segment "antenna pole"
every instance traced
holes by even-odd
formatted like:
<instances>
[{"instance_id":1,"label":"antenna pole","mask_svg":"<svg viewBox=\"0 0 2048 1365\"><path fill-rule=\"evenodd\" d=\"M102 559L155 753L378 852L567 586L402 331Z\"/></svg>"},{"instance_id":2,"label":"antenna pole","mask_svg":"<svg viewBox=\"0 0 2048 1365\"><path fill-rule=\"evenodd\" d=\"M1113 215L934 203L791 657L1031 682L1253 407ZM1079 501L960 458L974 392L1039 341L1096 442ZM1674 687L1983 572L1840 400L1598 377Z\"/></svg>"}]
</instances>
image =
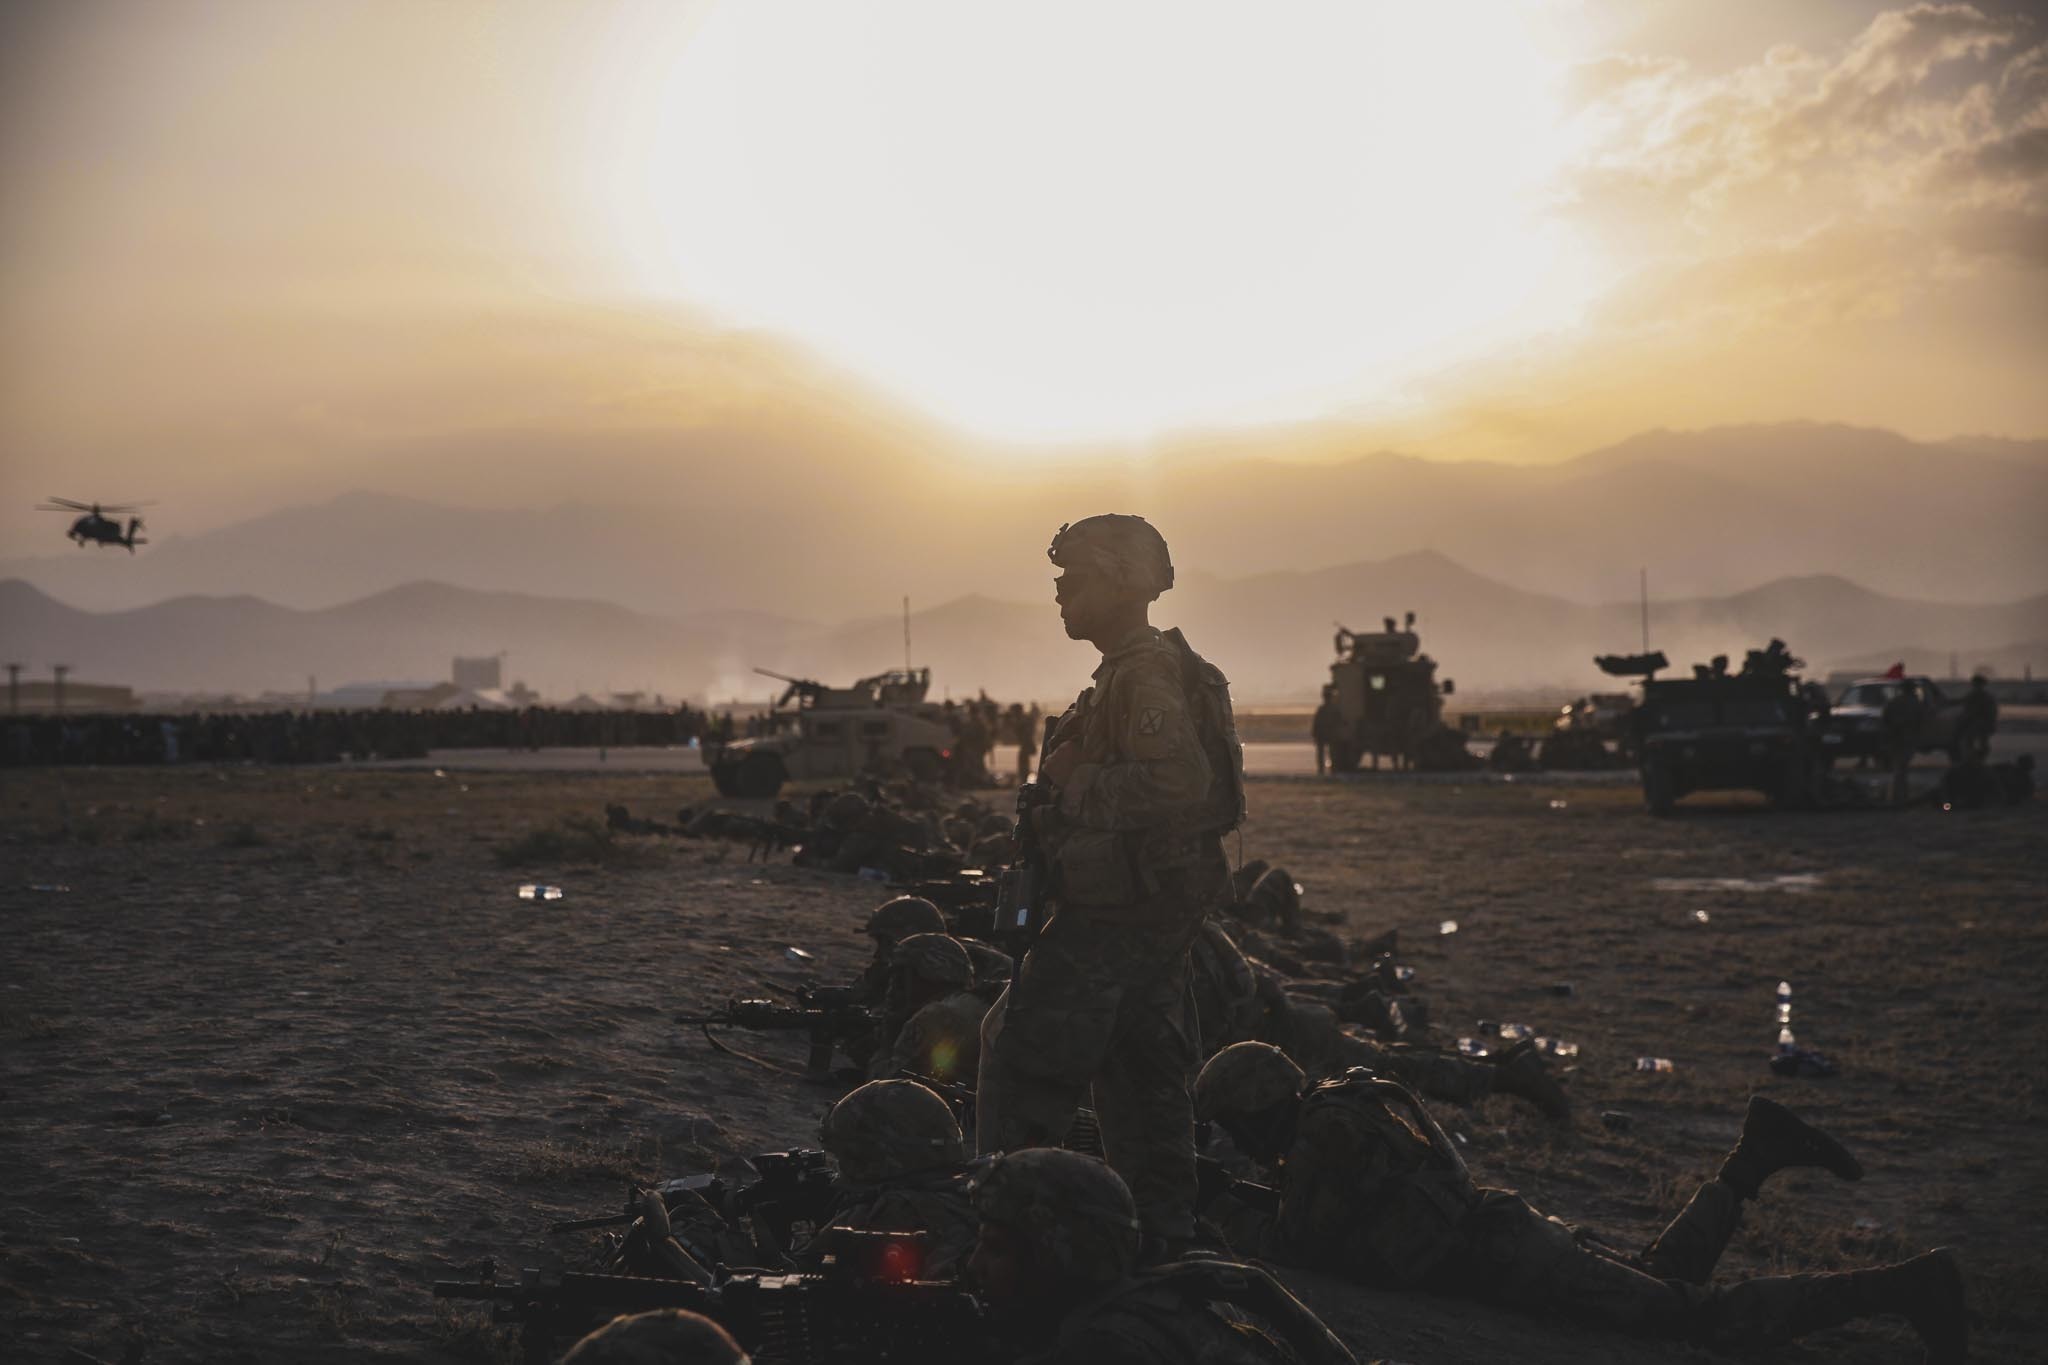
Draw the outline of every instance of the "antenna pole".
<instances>
[{"instance_id":1,"label":"antenna pole","mask_svg":"<svg viewBox=\"0 0 2048 1365\"><path fill-rule=\"evenodd\" d=\"M902 598L903 606L903 627L905 654L905 664L906 672L911 671L913 667L912 658L910 618L910 600L907 595Z\"/></svg>"},{"instance_id":2,"label":"antenna pole","mask_svg":"<svg viewBox=\"0 0 2048 1365\"><path fill-rule=\"evenodd\" d=\"M1639 588L1641 611L1642 653L1649 654L1648 604L1647 597L1647 571L1646 566L1639 569Z\"/></svg>"}]
</instances>

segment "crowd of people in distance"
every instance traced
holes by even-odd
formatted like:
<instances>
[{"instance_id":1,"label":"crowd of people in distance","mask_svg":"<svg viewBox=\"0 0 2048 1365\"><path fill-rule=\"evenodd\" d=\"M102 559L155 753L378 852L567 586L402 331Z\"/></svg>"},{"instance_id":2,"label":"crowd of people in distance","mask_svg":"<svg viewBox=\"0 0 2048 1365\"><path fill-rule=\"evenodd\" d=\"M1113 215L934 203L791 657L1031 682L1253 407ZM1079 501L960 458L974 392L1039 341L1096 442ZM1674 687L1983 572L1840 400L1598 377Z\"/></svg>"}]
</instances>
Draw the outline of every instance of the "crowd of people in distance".
<instances>
[{"instance_id":1,"label":"crowd of people in distance","mask_svg":"<svg viewBox=\"0 0 2048 1365\"><path fill-rule=\"evenodd\" d=\"M387 708L165 713L25 714L9 718L0 763L19 766L63 764L162 764L224 762L294 764L424 757L432 749L535 750L548 747L663 746L716 743L734 737L735 723L731 712L715 713L685 705L661 710L599 711L537 706L511 710L484 709L404 710Z\"/></svg>"}]
</instances>

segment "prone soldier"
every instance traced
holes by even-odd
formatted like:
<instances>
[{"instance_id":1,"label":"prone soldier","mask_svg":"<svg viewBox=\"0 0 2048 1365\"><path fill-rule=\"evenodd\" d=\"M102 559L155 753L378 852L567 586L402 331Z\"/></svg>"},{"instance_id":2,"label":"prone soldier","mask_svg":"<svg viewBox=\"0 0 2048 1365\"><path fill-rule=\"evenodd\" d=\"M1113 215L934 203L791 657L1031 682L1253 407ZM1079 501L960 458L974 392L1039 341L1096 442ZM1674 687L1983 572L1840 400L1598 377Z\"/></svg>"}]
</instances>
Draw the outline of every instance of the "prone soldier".
<instances>
[{"instance_id":1,"label":"prone soldier","mask_svg":"<svg viewBox=\"0 0 2048 1365\"><path fill-rule=\"evenodd\" d=\"M973 991L975 975L971 957L962 944L942 933L919 933L905 939L895 947L871 1076L879 1080L907 1072L947 1082L972 1083L978 1073L981 1025L990 1005Z\"/></svg>"},{"instance_id":2,"label":"prone soldier","mask_svg":"<svg viewBox=\"0 0 2048 1365\"><path fill-rule=\"evenodd\" d=\"M860 1086L831 1107L822 1124L819 1138L838 1168L844 1192L828 1216L825 1227L875 1232L924 1232L923 1264L914 1268L916 1279L956 1279L975 1243L978 1223L967 1189L969 1169L962 1130L945 1101L928 1087L910 1080L878 1080ZM799 1266L808 1269L831 1241L822 1236L796 1254Z\"/></svg>"},{"instance_id":3,"label":"prone soldier","mask_svg":"<svg viewBox=\"0 0 2048 1365\"><path fill-rule=\"evenodd\" d=\"M981 1230L968 1268L995 1324L1025 1351L1018 1365L1182 1365L1196 1360L1211 1365L1352 1365L1352 1355L1309 1310L1261 1269L1209 1259L1183 1259L1148 1271L1136 1271L1142 1228L1130 1192L1114 1171L1091 1157L1042 1147L998 1157L972 1187Z\"/></svg>"},{"instance_id":4,"label":"prone soldier","mask_svg":"<svg viewBox=\"0 0 2048 1365\"><path fill-rule=\"evenodd\" d=\"M1721 1167L1640 1258L1614 1253L1508 1191L1476 1187L1456 1150L1417 1099L1399 1084L1356 1070L1306 1089L1302 1071L1269 1044L1245 1043L1227 1049L1209 1062L1196 1083L1198 1114L1223 1126L1241 1150L1279 1173L1277 1214L1223 1191L1204 1212L1235 1247L1375 1285L1462 1294L1531 1313L1554 1312L1615 1329L1753 1346L1773 1344L1862 1317L1899 1313L1911 1321L1936 1365L1964 1359L1967 1333L1962 1280L1952 1255L1945 1248L1896 1264L1855 1271L1757 1278L1710 1288L1708 1279L1742 1212L1771 1174L1792 1167L1821 1167L1846 1180L1861 1179L1861 1167L1840 1144L1765 1097L1752 1097L1738 1140Z\"/></svg>"},{"instance_id":5,"label":"prone soldier","mask_svg":"<svg viewBox=\"0 0 2048 1365\"><path fill-rule=\"evenodd\" d=\"M1555 1121L1568 1119L1571 1105L1529 1039L1485 1060L1463 1057L1439 1048L1364 1038L1344 1028L1338 1013L1325 1004L1292 998L1273 974L1246 958L1229 934L1213 921L1205 924L1193 950L1193 981L1203 1055L1207 1058L1238 1042L1261 1041L1277 1046L1308 1076L1315 1077L1359 1066L1398 1080L1430 1098L1470 1106L1494 1092L1521 1098Z\"/></svg>"}]
</instances>

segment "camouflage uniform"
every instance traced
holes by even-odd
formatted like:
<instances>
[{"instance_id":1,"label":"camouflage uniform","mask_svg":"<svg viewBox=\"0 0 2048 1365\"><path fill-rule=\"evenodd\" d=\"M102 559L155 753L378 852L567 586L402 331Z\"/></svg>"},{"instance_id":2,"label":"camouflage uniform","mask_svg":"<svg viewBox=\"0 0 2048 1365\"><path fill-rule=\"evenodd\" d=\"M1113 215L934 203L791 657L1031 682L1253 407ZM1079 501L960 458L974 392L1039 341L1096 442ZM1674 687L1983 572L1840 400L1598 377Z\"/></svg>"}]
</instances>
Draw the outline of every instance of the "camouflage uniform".
<instances>
[{"instance_id":1,"label":"camouflage uniform","mask_svg":"<svg viewBox=\"0 0 2048 1365\"><path fill-rule=\"evenodd\" d=\"M838 1166L846 1190L823 1225L873 1231L926 1233L925 1259L917 1274L924 1279L956 1279L976 1239L979 1224L968 1194L965 1139L944 1100L926 1087L904 1079L870 1082L851 1092L831 1108L821 1128L821 1142ZM802 1269L814 1269L830 1239L822 1237L795 1258Z\"/></svg>"},{"instance_id":2,"label":"camouflage uniform","mask_svg":"<svg viewBox=\"0 0 2048 1365\"><path fill-rule=\"evenodd\" d=\"M1950 1296L1960 1332L1961 1286L1945 1253L1866 1271L1756 1278L1723 1287L1708 1287L1713 1268L1740 1220L1741 1205L1782 1164L1821 1164L1810 1145L1798 1160L1772 1162L1745 1151L1758 1114L1807 1134L1846 1179L1860 1178L1861 1168L1840 1148L1768 1102L1753 1101L1743 1137L1715 1180L1707 1182L1641 1257L1627 1257L1509 1191L1476 1187L1456 1150L1414 1096L1397 1083L1355 1071L1314 1086L1302 1100L1279 1176L1279 1213L1269 1216L1225 1194L1215 1220L1234 1246L1292 1264L1336 1272L1373 1286L1427 1289L1634 1332L1763 1345L1857 1317L1929 1307L1929 1317L1944 1317ZM1241 1113L1269 1107L1274 1078L1245 1076ZM1219 1100L1205 1071L1202 1095L1206 1118Z\"/></svg>"},{"instance_id":3,"label":"camouflage uniform","mask_svg":"<svg viewBox=\"0 0 2048 1365\"><path fill-rule=\"evenodd\" d=\"M1130 1193L1107 1167L1076 1153L1041 1148L999 1158L974 1184L975 1210L986 1223L1003 1227L1028 1245L1034 1265L1065 1289L1066 1311L1017 1323L1026 1348L1017 1365L1350 1365L1354 1359L1320 1321L1276 1282L1255 1267L1208 1260L1182 1260L1150 1271L1133 1271L1141 1235Z\"/></svg>"},{"instance_id":4,"label":"camouflage uniform","mask_svg":"<svg viewBox=\"0 0 2048 1365\"><path fill-rule=\"evenodd\" d=\"M1077 745L1078 758L1043 837L1052 875L1053 916L1024 958L1018 979L987 1016L978 1089L977 1146L984 1152L1058 1143L1092 1084L1108 1162L1127 1180L1148 1230L1169 1240L1192 1236L1195 1175L1189 1084L1198 1059L1186 953L1207 912L1228 897L1229 881L1219 835L1242 817L1241 755L1231 723L1226 679L1177 640L1147 626L1108 647L1090 688L1049 728L1039 766L1064 745ZM1057 564L1072 534L1064 529L1052 552Z\"/></svg>"}]
</instances>

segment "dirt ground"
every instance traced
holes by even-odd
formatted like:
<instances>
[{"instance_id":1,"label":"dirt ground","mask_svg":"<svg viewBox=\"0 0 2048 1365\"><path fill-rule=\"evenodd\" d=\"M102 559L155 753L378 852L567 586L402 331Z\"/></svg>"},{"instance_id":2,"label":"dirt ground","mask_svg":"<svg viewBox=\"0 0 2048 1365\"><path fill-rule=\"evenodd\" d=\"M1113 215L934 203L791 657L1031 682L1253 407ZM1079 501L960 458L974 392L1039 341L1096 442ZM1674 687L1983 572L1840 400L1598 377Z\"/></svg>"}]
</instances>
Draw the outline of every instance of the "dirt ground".
<instances>
[{"instance_id":1,"label":"dirt ground","mask_svg":"<svg viewBox=\"0 0 2048 1365\"><path fill-rule=\"evenodd\" d=\"M427 1284L479 1262L535 1263L549 1247L548 1220L611 1210L628 1181L698 1171L747 1152L811 1143L827 1091L720 1057L668 1015L801 979L784 946L814 952L820 980L848 979L866 954L857 926L880 888L696 843L601 839L561 824L616 800L657 816L709 795L702 778L234 769L9 772L0 787L0 1339L10 1360L58 1359L74 1346L111 1362L140 1346L144 1361L494 1360L506 1345L477 1308L436 1305ZM1481 1018L1523 1021L1583 1046L1566 1079L1578 1115L1560 1130L1501 1097L1472 1112L1441 1110L1479 1176L1626 1245L1644 1243L1718 1164L1750 1092L1768 1092L1843 1137L1869 1170L1858 1186L1802 1171L1775 1178L1723 1262L1722 1275L1854 1267L1943 1243L1957 1247L1970 1283L1976 1360L2048 1359L2048 1146L2040 1138L2048 1080L2048 809L1775 816L1742 802L1688 804L1676 820L1649 819L1631 789L1370 780L1255 782L1241 851L1293 869L1312 909L1340 910L1358 934L1396 927L1441 1031L1453 1037ZM1725 1357L1296 1275L1290 1279L1365 1356L1416 1362L1699 1362ZM1841 1062L1835 1080L1780 1080L1767 1071L1778 980L1792 982L1799 1039ZM1819 1335L1774 1360L1917 1360L1904 1326L1872 1323ZM751 1038L748 1046L796 1065L798 1040ZM560 883L563 901L521 902L521 881ZM1672 1059L1670 1074L1637 1074L1639 1054Z\"/></svg>"}]
</instances>

